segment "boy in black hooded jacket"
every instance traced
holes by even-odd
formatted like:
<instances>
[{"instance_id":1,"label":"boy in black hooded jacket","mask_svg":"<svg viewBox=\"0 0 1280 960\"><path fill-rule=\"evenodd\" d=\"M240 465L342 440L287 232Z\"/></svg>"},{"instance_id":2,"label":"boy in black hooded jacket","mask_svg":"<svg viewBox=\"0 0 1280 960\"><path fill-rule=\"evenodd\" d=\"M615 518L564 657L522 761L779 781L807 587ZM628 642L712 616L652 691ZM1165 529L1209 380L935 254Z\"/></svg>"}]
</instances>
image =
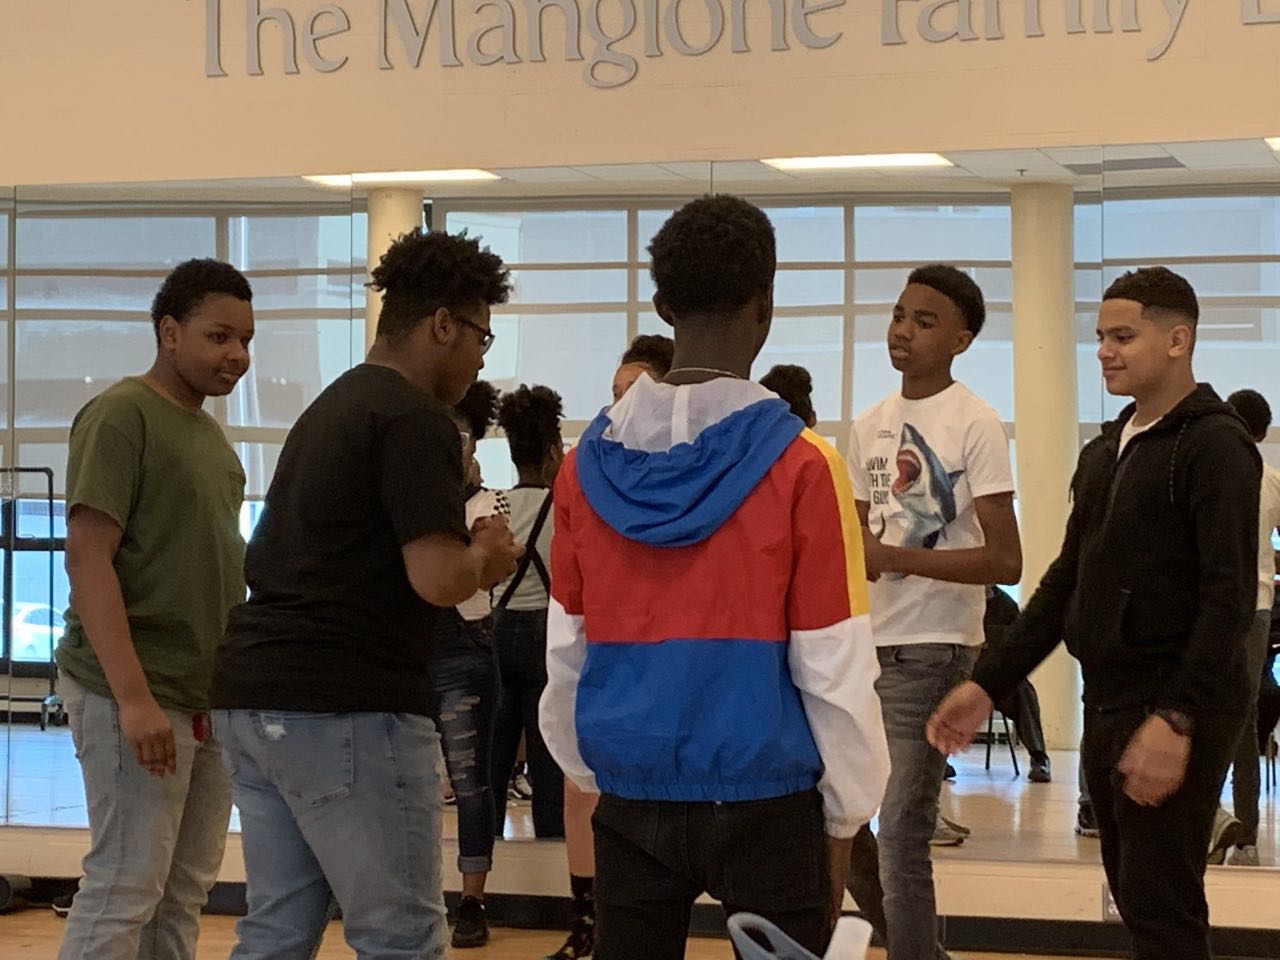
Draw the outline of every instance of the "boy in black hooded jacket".
<instances>
[{"instance_id":1,"label":"boy in black hooded jacket","mask_svg":"<svg viewBox=\"0 0 1280 960\"><path fill-rule=\"evenodd\" d=\"M1247 687L1243 640L1255 606L1260 457L1242 420L1206 385L1196 385L1191 366L1199 310L1191 284L1163 267L1125 273L1106 292L1098 320L1099 358L1109 392L1136 400L1082 450L1072 485L1073 505L1062 549L1003 646L943 702L929 724L930 740L946 753L967 744L992 707L1064 639L1083 668L1085 712L1083 761L1100 828L1104 867L1139 960L1208 960L1208 910L1203 887L1207 848L1220 788L1240 730Z\"/></svg>"}]
</instances>

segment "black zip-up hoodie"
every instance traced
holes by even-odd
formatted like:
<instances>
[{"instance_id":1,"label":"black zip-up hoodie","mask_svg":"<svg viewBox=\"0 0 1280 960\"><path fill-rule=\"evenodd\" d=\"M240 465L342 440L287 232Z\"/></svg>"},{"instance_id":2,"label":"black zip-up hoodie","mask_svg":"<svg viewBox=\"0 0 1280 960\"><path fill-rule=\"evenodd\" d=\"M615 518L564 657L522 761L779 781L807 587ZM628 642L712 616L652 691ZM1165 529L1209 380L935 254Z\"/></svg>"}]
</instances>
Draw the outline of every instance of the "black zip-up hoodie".
<instances>
[{"instance_id":1,"label":"black zip-up hoodie","mask_svg":"<svg viewBox=\"0 0 1280 960\"><path fill-rule=\"evenodd\" d=\"M1131 404L1082 450L1071 486L1073 504L1062 549L1004 643L984 653L973 677L997 702L1064 640L1083 668L1085 709L1105 711L1136 707L1176 709L1190 715L1245 712L1248 687L1242 642L1255 611L1261 459L1245 425L1208 385L1201 385L1151 428L1134 436L1118 457L1121 432L1136 408Z\"/></svg>"}]
</instances>

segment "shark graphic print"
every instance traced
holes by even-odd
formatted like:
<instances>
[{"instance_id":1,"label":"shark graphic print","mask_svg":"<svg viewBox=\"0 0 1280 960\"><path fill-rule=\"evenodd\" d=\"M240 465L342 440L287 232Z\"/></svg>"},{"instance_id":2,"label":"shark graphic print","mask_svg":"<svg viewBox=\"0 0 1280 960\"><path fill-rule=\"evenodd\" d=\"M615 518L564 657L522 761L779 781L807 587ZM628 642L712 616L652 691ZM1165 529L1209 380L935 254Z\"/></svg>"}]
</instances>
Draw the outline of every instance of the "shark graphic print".
<instances>
[{"instance_id":1,"label":"shark graphic print","mask_svg":"<svg viewBox=\"0 0 1280 960\"><path fill-rule=\"evenodd\" d=\"M979 498L1013 491L1008 438L999 414L959 382L938 394L915 401L895 392L857 417L849 438L849 456L855 499L866 508L869 532L887 545L930 550L961 550L981 546L984 539L975 504ZM874 637L877 644L928 643L973 644L981 642L981 618L984 605L984 587L888 573L869 586Z\"/></svg>"},{"instance_id":2,"label":"shark graphic print","mask_svg":"<svg viewBox=\"0 0 1280 960\"><path fill-rule=\"evenodd\" d=\"M956 483L963 474L963 469L949 472L919 431L911 423L903 423L896 461L897 475L891 486L891 492L899 507L895 516L905 519L906 526L900 541L901 546L933 548L948 525L957 518Z\"/></svg>"}]
</instances>

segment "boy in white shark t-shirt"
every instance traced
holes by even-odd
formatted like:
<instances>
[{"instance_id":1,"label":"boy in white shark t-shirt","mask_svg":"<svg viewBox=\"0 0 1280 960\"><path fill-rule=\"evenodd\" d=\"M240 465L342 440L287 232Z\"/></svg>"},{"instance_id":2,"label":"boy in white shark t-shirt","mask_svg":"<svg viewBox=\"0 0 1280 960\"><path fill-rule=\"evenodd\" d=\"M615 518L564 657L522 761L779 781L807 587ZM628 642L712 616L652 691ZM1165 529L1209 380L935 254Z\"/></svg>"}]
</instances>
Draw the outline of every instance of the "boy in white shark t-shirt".
<instances>
[{"instance_id":1,"label":"boy in white shark t-shirt","mask_svg":"<svg viewBox=\"0 0 1280 960\"><path fill-rule=\"evenodd\" d=\"M986 310L981 291L971 277L948 265L929 265L913 271L895 306L887 337L890 361L902 375L902 388L855 419L849 446L854 494L862 522L872 535L864 537L871 594L871 615L881 674L877 684L890 748L891 776L880 814L879 855L890 960L931 960L946 953L936 943L936 912L929 842L935 826L945 760L926 740L925 723L946 692L970 674L983 636L982 623L986 584L1015 584L1021 575L1021 550L1013 506L1013 489L1007 437L997 412L952 377L951 365L982 330Z\"/></svg>"}]
</instances>

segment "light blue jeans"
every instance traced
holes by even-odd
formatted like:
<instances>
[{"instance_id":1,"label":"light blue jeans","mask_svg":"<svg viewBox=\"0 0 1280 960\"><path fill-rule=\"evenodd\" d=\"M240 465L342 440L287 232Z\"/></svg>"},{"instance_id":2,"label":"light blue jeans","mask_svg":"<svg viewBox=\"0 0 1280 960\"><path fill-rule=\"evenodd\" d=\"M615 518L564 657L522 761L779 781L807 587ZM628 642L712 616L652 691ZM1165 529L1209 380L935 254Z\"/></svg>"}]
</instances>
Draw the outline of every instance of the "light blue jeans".
<instances>
[{"instance_id":1,"label":"light blue jeans","mask_svg":"<svg viewBox=\"0 0 1280 960\"><path fill-rule=\"evenodd\" d=\"M311 960L320 944L335 899L342 912L345 939L361 960L434 960L445 957L448 938L442 890L440 740L433 723L425 716L383 713L313 713L237 710L214 712L214 724L233 783L234 800L240 811L249 914L236 926L239 939L231 960Z\"/></svg>"},{"instance_id":2,"label":"light blue jeans","mask_svg":"<svg viewBox=\"0 0 1280 960\"><path fill-rule=\"evenodd\" d=\"M891 762L890 776L879 815L879 869L883 888L889 960L931 960L944 955L937 943L937 919L930 846L939 811L939 796L947 759L926 741L925 723L947 693L971 674L978 648L930 643L881 647L877 650L881 674L875 685L881 703Z\"/></svg>"},{"instance_id":3,"label":"light blue jeans","mask_svg":"<svg viewBox=\"0 0 1280 960\"><path fill-rule=\"evenodd\" d=\"M58 960L194 960L201 912L221 866L231 807L231 790L216 741L196 742L190 713L166 710L175 734L177 773L160 778L141 768L120 732L116 701L90 692L65 675L60 685L85 786L90 832L90 850L83 862L84 873L64 933Z\"/></svg>"}]
</instances>

